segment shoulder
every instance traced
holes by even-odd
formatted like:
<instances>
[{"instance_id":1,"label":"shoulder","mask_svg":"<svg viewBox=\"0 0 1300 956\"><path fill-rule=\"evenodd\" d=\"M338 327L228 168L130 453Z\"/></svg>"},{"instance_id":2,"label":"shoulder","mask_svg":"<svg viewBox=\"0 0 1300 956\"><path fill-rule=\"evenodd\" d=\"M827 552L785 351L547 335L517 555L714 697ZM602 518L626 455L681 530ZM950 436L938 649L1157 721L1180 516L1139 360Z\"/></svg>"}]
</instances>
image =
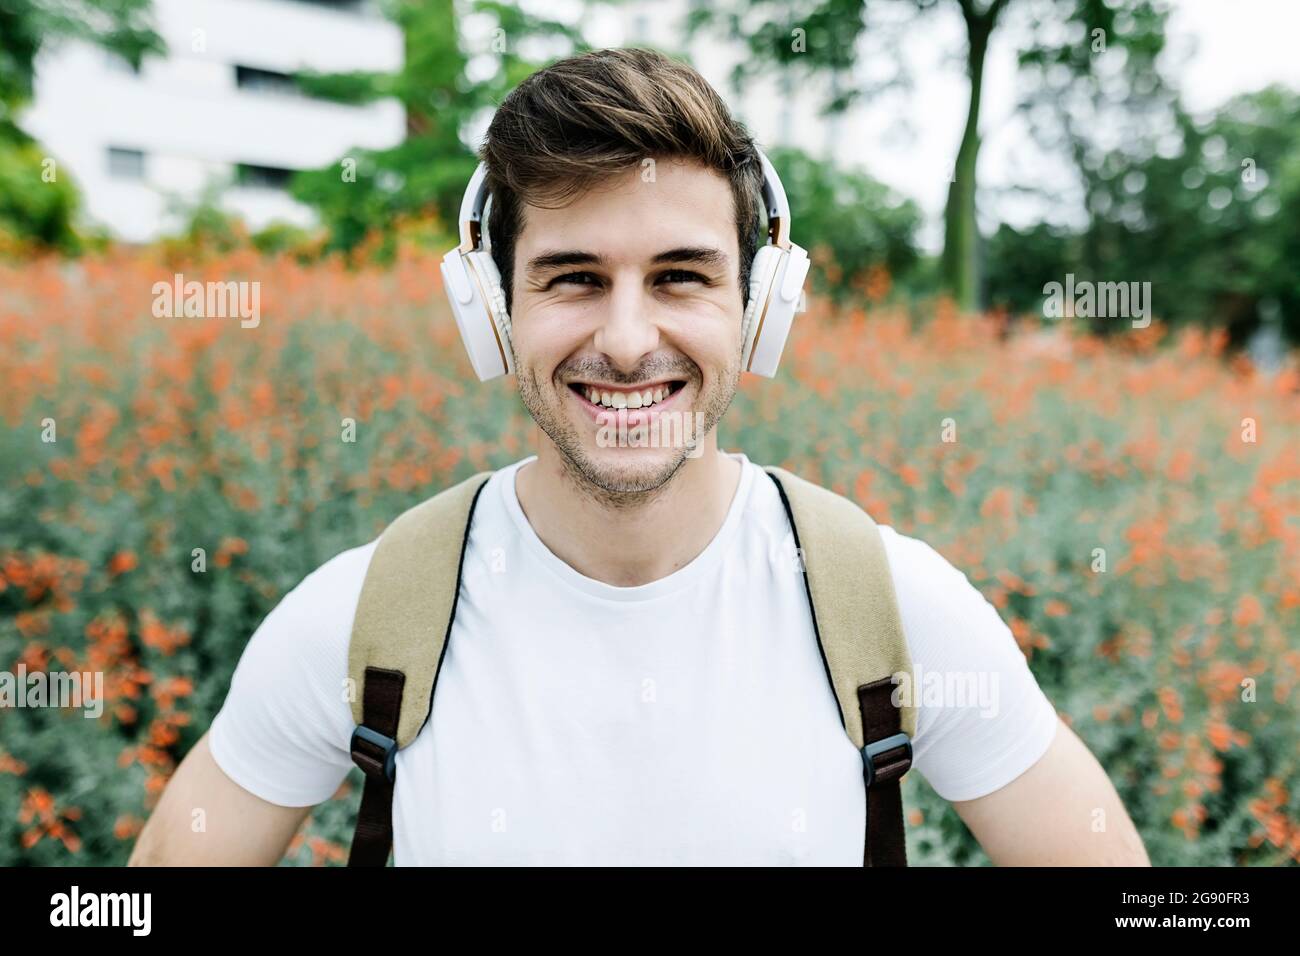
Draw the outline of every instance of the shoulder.
<instances>
[{"instance_id":1,"label":"shoulder","mask_svg":"<svg viewBox=\"0 0 1300 956\"><path fill-rule=\"evenodd\" d=\"M963 572L925 541L901 533L887 525L879 525L905 635L914 661L935 666L960 662L976 667L982 661L989 665L1025 665L1024 657L1005 623L993 606Z\"/></svg>"},{"instance_id":2,"label":"shoulder","mask_svg":"<svg viewBox=\"0 0 1300 956\"><path fill-rule=\"evenodd\" d=\"M347 649L353 620L367 570L378 541L344 551L320 565L285 595L254 632L239 663L239 672L255 668L282 671L292 667L296 673L333 681L339 668L346 670Z\"/></svg>"},{"instance_id":3,"label":"shoulder","mask_svg":"<svg viewBox=\"0 0 1300 956\"><path fill-rule=\"evenodd\" d=\"M903 534L888 525L877 524L889 563L895 589L900 603L922 603L937 596L970 598L967 589L979 596L967 576L924 540Z\"/></svg>"},{"instance_id":4,"label":"shoulder","mask_svg":"<svg viewBox=\"0 0 1300 956\"><path fill-rule=\"evenodd\" d=\"M322 564L309 574L285 596L275 612L298 623L317 627L324 631L344 630L349 631L368 568L378 540L342 552Z\"/></svg>"},{"instance_id":5,"label":"shoulder","mask_svg":"<svg viewBox=\"0 0 1300 956\"><path fill-rule=\"evenodd\" d=\"M1039 686L1019 645L995 608L958 568L927 543L900 533L888 526L880 526L912 665L914 693L918 704L914 764L941 797L951 801L976 799L1005 785L1037 761L1050 745L1057 723L1056 711Z\"/></svg>"}]
</instances>

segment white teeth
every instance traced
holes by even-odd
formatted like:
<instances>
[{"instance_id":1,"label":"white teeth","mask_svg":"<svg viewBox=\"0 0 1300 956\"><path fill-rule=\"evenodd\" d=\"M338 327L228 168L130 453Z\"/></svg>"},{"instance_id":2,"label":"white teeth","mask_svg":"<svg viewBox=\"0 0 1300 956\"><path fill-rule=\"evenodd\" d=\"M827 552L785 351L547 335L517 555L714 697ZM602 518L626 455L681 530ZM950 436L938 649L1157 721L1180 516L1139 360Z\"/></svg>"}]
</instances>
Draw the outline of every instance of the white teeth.
<instances>
[{"instance_id":1,"label":"white teeth","mask_svg":"<svg viewBox=\"0 0 1300 956\"><path fill-rule=\"evenodd\" d=\"M672 389L668 386L658 386L638 392L608 392L587 385L585 392L587 399L594 404L615 408L629 408L634 409L652 406L670 396Z\"/></svg>"}]
</instances>

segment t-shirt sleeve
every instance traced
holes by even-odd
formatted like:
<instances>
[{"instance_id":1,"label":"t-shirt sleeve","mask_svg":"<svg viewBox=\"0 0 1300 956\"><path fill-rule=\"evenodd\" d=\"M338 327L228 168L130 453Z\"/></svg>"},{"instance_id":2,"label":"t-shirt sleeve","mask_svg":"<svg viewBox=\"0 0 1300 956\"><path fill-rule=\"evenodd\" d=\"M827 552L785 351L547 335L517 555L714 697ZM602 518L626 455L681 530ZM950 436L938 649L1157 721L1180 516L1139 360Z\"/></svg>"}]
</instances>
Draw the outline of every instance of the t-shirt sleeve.
<instances>
[{"instance_id":1,"label":"t-shirt sleeve","mask_svg":"<svg viewBox=\"0 0 1300 956\"><path fill-rule=\"evenodd\" d=\"M1058 725L1057 711L1041 690L1011 632L996 610L962 573L926 543L881 526L913 669L918 728L913 742L913 766L946 801L966 801L1001 789L1036 763L1050 746Z\"/></svg>"},{"instance_id":2,"label":"t-shirt sleeve","mask_svg":"<svg viewBox=\"0 0 1300 956\"><path fill-rule=\"evenodd\" d=\"M351 628L364 577L374 547L373 543L341 553L313 572L283 598L252 635L238 663L225 701L208 731L212 756L223 772L242 788L273 804L295 807L315 805L331 797L351 768L350 741L354 725L346 692L347 658Z\"/></svg>"}]
</instances>

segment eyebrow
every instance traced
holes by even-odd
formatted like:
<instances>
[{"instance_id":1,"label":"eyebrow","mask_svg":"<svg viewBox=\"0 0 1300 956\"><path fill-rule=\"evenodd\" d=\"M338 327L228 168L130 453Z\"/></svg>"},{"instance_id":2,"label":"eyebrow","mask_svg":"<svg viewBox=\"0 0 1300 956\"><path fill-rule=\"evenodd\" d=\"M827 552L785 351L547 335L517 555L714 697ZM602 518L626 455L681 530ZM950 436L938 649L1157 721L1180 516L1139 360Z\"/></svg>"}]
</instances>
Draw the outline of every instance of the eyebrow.
<instances>
[{"instance_id":1,"label":"eyebrow","mask_svg":"<svg viewBox=\"0 0 1300 956\"><path fill-rule=\"evenodd\" d=\"M543 272L551 269L579 265L605 265L607 260L599 254L582 250L562 250L543 253L529 260L525 270L530 273ZM704 266L726 264L727 255L719 249L708 247L677 247L657 254L650 260L653 264L676 263L691 263Z\"/></svg>"}]
</instances>

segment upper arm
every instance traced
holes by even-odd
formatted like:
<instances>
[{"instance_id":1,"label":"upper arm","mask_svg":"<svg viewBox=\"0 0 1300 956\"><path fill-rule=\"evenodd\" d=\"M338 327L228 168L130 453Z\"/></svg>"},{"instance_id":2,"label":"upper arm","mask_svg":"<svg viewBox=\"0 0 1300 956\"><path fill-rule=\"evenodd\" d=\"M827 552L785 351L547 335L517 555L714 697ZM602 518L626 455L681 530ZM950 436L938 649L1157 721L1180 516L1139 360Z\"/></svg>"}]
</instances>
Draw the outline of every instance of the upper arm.
<instances>
[{"instance_id":1,"label":"upper arm","mask_svg":"<svg viewBox=\"0 0 1300 956\"><path fill-rule=\"evenodd\" d=\"M130 858L129 865L271 866L277 863L312 807L289 807L272 804L246 791L227 776L212 758L206 733L186 756L165 789L159 803L141 833Z\"/></svg>"},{"instance_id":2,"label":"upper arm","mask_svg":"<svg viewBox=\"0 0 1300 956\"><path fill-rule=\"evenodd\" d=\"M1144 847L1103 769L1043 693L1008 627L995 609L959 570L926 544L882 526L915 678L919 686L913 765L940 796L952 804L994 863L1002 865L1059 864L1147 865Z\"/></svg>"},{"instance_id":3,"label":"upper arm","mask_svg":"<svg viewBox=\"0 0 1300 956\"><path fill-rule=\"evenodd\" d=\"M1073 865L1150 866L1143 843L1103 768L1071 728L1058 718L1055 736L1046 753L1024 773L996 791L969 801L955 801L951 804L975 836L994 864L1005 866Z\"/></svg>"}]
</instances>

